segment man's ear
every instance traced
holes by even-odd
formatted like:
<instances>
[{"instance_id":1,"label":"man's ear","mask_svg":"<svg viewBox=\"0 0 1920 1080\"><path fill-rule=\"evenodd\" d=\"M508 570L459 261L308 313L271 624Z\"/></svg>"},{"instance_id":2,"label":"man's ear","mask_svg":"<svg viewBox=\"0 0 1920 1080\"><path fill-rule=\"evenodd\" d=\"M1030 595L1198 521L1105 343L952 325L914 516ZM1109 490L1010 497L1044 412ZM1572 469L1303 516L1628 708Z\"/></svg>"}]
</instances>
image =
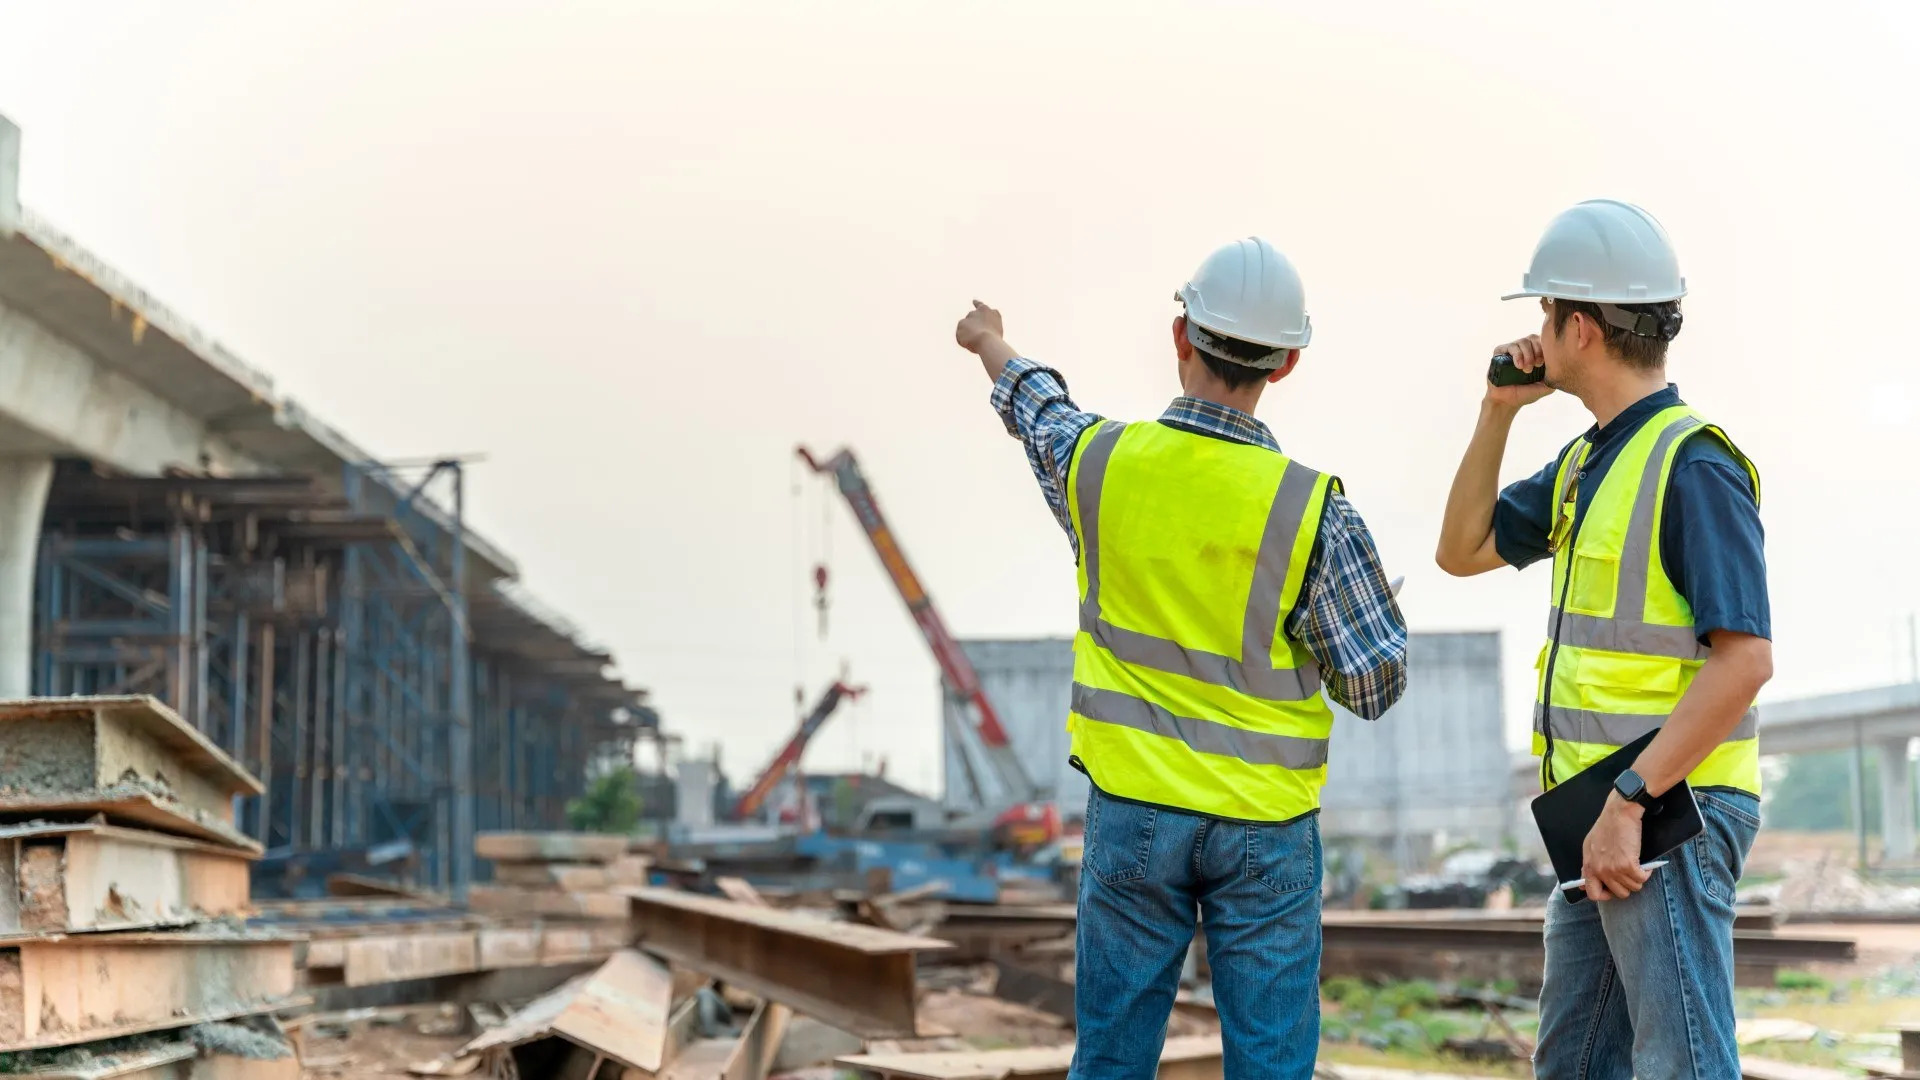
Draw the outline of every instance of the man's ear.
<instances>
[{"instance_id":1,"label":"man's ear","mask_svg":"<svg viewBox=\"0 0 1920 1080\"><path fill-rule=\"evenodd\" d=\"M1289 350L1286 361L1278 368L1271 371L1267 377L1268 383L1276 383L1291 373L1298 361L1301 352L1299 348Z\"/></svg>"},{"instance_id":2,"label":"man's ear","mask_svg":"<svg viewBox=\"0 0 1920 1080\"><path fill-rule=\"evenodd\" d=\"M1177 358L1182 361L1189 360L1193 347L1187 335L1187 322L1185 314L1174 317L1172 325L1172 331Z\"/></svg>"}]
</instances>

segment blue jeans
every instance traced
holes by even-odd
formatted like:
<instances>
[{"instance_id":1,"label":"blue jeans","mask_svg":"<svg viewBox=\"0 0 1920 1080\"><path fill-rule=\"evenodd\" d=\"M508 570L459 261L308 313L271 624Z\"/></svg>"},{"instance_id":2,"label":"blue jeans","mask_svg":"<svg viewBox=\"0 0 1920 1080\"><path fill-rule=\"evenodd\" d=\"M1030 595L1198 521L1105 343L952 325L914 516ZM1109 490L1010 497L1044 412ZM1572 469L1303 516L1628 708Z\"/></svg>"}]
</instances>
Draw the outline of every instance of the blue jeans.
<instances>
[{"instance_id":1,"label":"blue jeans","mask_svg":"<svg viewBox=\"0 0 1920 1080\"><path fill-rule=\"evenodd\" d=\"M1079 902L1076 962L1077 1044L1068 1080L1150 1080L1155 1077L1183 961L1198 923L1203 925L1215 1001L1223 1030L1225 1080L1306 1080L1312 1075L1319 1039L1320 891L1322 864L1317 814L1276 826L1235 823L1113 799L1094 789L1088 801Z\"/></svg>"},{"instance_id":2,"label":"blue jeans","mask_svg":"<svg viewBox=\"0 0 1920 1080\"><path fill-rule=\"evenodd\" d=\"M1654 871L1642 891L1627 899L1571 904L1558 895L1549 904L1545 934L1546 960L1535 1068L1537 1080L1725 1080L1741 1075L1735 1038L1733 929L1735 886L1760 825L1758 799L1737 791L1696 792L1705 825L1704 832L1668 857L1668 865Z\"/></svg>"}]
</instances>

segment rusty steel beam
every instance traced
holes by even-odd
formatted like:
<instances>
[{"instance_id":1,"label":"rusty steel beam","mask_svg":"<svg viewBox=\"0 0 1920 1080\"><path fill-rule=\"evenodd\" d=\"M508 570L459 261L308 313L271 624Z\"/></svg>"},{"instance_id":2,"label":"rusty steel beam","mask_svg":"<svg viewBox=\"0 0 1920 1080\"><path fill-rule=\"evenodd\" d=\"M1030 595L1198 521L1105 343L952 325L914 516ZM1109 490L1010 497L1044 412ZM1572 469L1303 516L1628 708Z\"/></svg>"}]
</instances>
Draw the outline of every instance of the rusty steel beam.
<instances>
[{"instance_id":1,"label":"rusty steel beam","mask_svg":"<svg viewBox=\"0 0 1920 1080\"><path fill-rule=\"evenodd\" d=\"M825 922L788 912L658 888L626 889L642 948L757 995L867 1038L910 1038L915 1036L915 954L948 949L948 943L868 927Z\"/></svg>"}]
</instances>

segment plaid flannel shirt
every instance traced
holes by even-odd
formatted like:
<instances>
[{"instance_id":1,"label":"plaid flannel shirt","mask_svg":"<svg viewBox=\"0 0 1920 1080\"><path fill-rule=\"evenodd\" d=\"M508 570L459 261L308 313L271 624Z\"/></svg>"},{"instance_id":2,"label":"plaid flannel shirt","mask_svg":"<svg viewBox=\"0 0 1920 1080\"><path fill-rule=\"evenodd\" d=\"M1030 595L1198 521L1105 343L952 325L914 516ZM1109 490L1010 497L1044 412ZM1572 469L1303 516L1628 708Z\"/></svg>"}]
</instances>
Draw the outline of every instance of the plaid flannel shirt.
<instances>
[{"instance_id":1,"label":"plaid flannel shirt","mask_svg":"<svg viewBox=\"0 0 1920 1080\"><path fill-rule=\"evenodd\" d=\"M1380 564L1379 555L1362 518L1341 493L1329 492L1305 575L1300 601L1290 614L1284 632L1307 648L1319 663L1328 696L1358 716L1375 720L1399 699L1406 686L1407 629ZM1102 417L1078 409L1058 372L1023 358L1011 361L994 387L990 400L1012 436L1019 438L1048 505L1079 556L1065 493L1072 457L1081 434ZM1267 425L1250 415L1212 402L1181 397L1168 406L1160 421L1181 429L1280 451Z\"/></svg>"}]
</instances>

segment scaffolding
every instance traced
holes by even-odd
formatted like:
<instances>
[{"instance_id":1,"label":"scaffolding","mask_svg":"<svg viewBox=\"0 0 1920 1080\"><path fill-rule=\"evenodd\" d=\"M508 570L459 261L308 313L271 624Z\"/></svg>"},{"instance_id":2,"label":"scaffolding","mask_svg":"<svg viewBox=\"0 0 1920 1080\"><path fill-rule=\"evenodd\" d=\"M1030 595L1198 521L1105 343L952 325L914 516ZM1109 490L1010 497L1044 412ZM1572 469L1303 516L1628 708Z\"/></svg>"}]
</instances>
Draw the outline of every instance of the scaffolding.
<instances>
[{"instance_id":1,"label":"scaffolding","mask_svg":"<svg viewBox=\"0 0 1920 1080\"><path fill-rule=\"evenodd\" d=\"M378 849L411 880L463 896L474 875L473 836L477 830L558 828L593 764L632 760L634 740L659 731L644 694L607 675L612 657L529 604L468 556L462 462L446 458L409 469L351 462L333 484L311 477L122 476L79 461L61 462L47 504L36 587L34 691L46 695L148 693L162 699L267 783L267 794L237 804L236 822L268 848L268 862Z\"/></svg>"}]
</instances>

